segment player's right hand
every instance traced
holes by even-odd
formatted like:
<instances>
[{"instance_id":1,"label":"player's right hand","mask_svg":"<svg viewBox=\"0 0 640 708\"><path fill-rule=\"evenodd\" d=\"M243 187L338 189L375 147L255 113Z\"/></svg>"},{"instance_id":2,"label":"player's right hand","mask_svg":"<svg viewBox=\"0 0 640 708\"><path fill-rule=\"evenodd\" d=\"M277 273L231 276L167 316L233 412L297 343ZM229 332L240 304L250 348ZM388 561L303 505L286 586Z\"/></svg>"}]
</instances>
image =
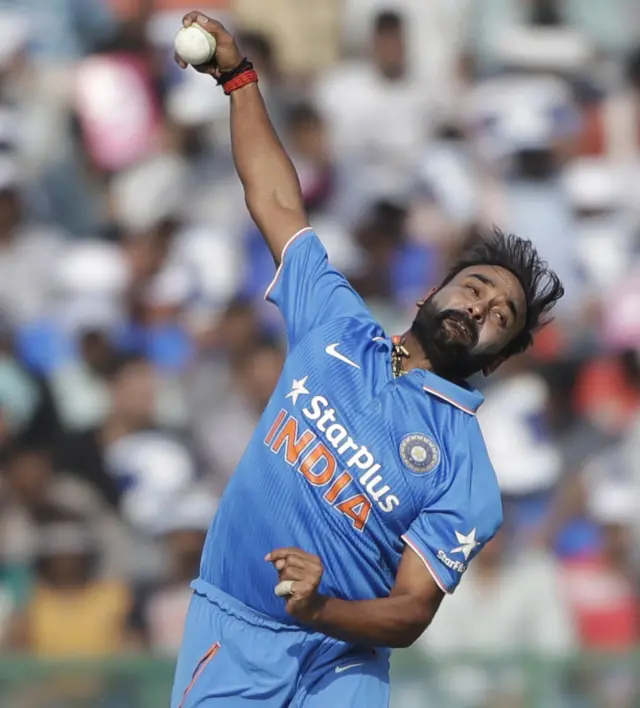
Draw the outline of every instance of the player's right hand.
<instances>
[{"instance_id":1,"label":"player's right hand","mask_svg":"<svg viewBox=\"0 0 640 708\"><path fill-rule=\"evenodd\" d=\"M318 618L326 599L317 592L324 570L322 562L318 556L306 552L294 547L287 547L272 551L265 559L273 564L278 572L279 583L276 587L276 593L286 598L286 609L289 614L304 624L313 625L314 621Z\"/></svg>"},{"instance_id":2,"label":"player's right hand","mask_svg":"<svg viewBox=\"0 0 640 708\"><path fill-rule=\"evenodd\" d=\"M243 58L241 51L234 38L221 23L197 11L191 11L183 19L183 26L188 27L197 24L212 35L216 41L216 51L213 60L209 63L194 67L198 72L208 74L217 78L221 72L230 71L239 65ZM189 66L176 55L175 59L181 68L185 69Z\"/></svg>"}]
</instances>

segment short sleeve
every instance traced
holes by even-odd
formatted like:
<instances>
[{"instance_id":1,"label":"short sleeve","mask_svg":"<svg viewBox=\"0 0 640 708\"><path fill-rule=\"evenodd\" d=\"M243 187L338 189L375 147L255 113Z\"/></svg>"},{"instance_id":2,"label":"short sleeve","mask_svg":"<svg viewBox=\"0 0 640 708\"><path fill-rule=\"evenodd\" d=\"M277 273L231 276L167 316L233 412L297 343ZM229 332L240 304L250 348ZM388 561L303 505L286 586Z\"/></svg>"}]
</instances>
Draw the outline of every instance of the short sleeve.
<instances>
[{"instance_id":1,"label":"short sleeve","mask_svg":"<svg viewBox=\"0 0 640 708\"><path fill-rule=\"evenodd\" d=\"M502 509L497 485L489 484L489 489L483 489L477 478L482 476L462 471L455 475L453 481L439 497L422 510L403 536L403 540L421 559L440 588L449 595L454 592L469 564L481 549L496 533L502 522Z\"/></svg>"},{"instance_id":2,"label":"short sleeve","mask_svg":"<svg viewBox=\"0 0 640 708\"><path fill-rule=\"evenodd\" d=\"M359 319L371 319L371 315L363 301L350 285L344 276L330 266L326 250L314 231L308 227L292 237L283 250L281 263L272 282L265 293L265 298L278 306L284 317L290 346L293 346L314 328L332 319L343 317L351 317Z\"/></svg>"}]
</instances>

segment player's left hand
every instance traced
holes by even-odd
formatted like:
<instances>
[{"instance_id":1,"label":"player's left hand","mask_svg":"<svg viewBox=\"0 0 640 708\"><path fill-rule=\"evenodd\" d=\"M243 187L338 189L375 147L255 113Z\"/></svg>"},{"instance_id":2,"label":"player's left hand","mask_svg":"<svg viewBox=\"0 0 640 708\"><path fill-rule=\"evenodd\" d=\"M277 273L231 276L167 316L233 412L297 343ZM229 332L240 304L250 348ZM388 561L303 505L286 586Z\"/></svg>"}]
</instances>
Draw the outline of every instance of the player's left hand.
<instances>
[{"instance_id":1,"label":"player's left hand","mask_svg":"<svg viewBox=\"0 0 640 708\"><path fill-rule=\"evenodd\" d=\"M221 72L228 71L238 66L243 59L243 55L235 39L222 24L198 11L191 11L183 19L183 27L189 27L196 23L216 39L215 57L211 62L193 67L198 73L208 74L218 78ZM182 69L186 69L188 65L176 55L175 60Z\"/></svg>"},{"instance_id":2,"label":"player's left hand","mask_svg":"<svg viewBox=\"0 0 640 708\"><path fill-rule=\"evenodd\" d=\"M322 562L318 556L307 553L295 547L288 547L274 550L266 556L265 560L272 563L278 572L279 582L275 589L275 593L286 598L286 611L293 617L303 623L312 625L318 618L326 599L317 592L324 570Z\"/></svg>"}]
</instances>

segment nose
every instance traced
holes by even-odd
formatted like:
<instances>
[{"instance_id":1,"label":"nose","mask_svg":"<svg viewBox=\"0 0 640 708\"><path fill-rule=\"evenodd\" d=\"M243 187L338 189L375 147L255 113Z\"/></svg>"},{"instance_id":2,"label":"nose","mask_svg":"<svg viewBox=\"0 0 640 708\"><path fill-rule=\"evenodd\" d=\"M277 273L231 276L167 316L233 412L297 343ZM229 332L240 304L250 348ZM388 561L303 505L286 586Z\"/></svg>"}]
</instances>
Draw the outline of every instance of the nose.
<instances>
[{"instance_id":1,"label":"nose","mask_svg":"<svg viewBox=\"0 0 640 708\"><path fill-rule=\"evenodd\" d=\"M483 324L486 317L487 309L486 303L478 301L468 305L466 308L468 315L472 318L479 324Z\"/></svg>"}]
</instances>

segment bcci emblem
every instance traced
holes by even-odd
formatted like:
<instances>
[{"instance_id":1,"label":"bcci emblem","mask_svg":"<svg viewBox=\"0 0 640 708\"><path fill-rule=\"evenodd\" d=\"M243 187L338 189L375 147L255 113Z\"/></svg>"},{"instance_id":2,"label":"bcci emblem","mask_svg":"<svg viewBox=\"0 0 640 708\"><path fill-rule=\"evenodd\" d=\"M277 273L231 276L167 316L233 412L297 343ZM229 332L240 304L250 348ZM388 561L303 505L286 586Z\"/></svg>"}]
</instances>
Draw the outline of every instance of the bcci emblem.
<instances>
[{"instance_id":1,"label":"bcci emblem","mask_svg":"<svg viewBox=\"0 0 640 708\"><path fill-rule=\"evenodd\" d=\"M399 450L402 461L407 468L414 473L419 474L424 474L434 471L440 460L440 450L436 443L429 437L421 433L414 433L408 435L403 438L400 444Z\"/></svg>"}]
</instances>

